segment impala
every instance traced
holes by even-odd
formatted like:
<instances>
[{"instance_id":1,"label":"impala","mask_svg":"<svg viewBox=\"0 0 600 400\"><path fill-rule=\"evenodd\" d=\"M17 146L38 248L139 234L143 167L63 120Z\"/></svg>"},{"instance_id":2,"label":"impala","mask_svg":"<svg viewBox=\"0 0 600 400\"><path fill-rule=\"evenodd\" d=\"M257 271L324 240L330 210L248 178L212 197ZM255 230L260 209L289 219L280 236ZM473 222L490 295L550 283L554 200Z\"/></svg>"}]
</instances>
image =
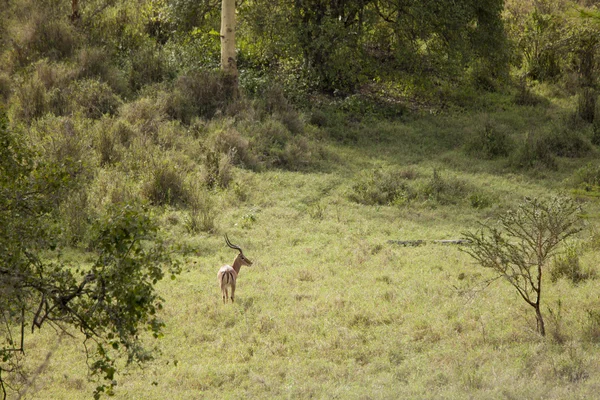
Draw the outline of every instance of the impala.
<instances>
[{"instance_id":1,"label":"impala","mask_svg":"<svg viewBox=\"0 0 600 400\"><path fill-rule=\"evenodd\" d=\"M237 276L242 265L251 266L252 262L244 256L242 250L239 246L231 244L226 234L225 239L228 246L239 251L239 253L234 260L232 266L228 265L221 267L218 273L218 279L222 293L223 302L226 303L228 296L228 288L231 288L231 301L234 302L234 296L236 285Z\"/></svg>"}]
</instances>

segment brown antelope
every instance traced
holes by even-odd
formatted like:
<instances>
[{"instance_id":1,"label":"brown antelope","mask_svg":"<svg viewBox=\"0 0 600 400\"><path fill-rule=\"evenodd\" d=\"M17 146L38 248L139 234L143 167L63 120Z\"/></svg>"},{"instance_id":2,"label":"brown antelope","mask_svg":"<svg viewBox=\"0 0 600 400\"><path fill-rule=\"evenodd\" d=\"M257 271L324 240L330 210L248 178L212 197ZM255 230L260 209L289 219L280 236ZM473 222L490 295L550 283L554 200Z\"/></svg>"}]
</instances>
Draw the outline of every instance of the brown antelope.
<instances>
[{"instance_id":1,"label":"brown antelope","mask_svg":"<svg viewBox=\"0 0 600 400\"><path fill-rule=\"evenodd\" d=\"M225 236L226 242L230 248L238 250L239 253L234 260L232 266L228 265L221 267L218 273L218 279L222 293L223 302L226 303L228 296L228 288L231 288L231 301L234 302L234 296L236 285L237 276L242 265L251 266L252 262L243 255L242 249L238 246L231 244L226 234Z\"/></svg>"}]
</instances>

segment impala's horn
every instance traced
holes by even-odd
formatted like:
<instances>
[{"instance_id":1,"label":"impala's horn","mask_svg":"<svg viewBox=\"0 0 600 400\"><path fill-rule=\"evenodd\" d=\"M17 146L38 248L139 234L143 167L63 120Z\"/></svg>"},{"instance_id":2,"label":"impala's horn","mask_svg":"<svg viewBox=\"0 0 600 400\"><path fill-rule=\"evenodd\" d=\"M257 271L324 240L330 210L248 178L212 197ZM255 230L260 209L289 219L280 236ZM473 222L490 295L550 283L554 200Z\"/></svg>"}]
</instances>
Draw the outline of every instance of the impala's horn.
<instances>
[{"instance_id":1,"label":"impala's horn","mask_svg":"<svg viewBox=\"0 0 600 400\"><path fill-rule=\"evenodd\" d=\"M242 253L242 249L238 246L237 245L233 245L229 240L227 234L225 234L225 239L227 244L230 248L238 250L241 254Z\"/></svg>"}]
</instances>

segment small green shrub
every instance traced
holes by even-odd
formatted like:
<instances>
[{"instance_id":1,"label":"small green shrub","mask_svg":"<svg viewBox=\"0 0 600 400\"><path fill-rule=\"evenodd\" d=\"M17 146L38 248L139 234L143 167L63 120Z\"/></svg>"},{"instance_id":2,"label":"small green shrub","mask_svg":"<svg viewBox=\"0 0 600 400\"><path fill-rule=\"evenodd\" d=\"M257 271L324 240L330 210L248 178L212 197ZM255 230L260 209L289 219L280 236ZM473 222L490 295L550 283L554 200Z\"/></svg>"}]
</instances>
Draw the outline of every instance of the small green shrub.
<instances>
[{"instance_id":1,"label":"small green shrub","mask_svg":"<svg viewBox=\"0 0 600 400\"><path fill-rule=\"evenodd\" d=\"M138 100L124 104L119 111L120 115L127 123L141 134L156 140L158 133L160 124L165 120L167 116L165 108L165 105L155 99L147 97L141 97Z\"/></svg>"},{"instance_id":2,"label":"small green shrub","mask_svg":"<svg viewBox=\"0 0 600 400\"><path fill-rule=\"evenodd\" d=\"M206 186L211 189L216 187L223 188L227 188L233 179L232 160L235 156L235 151L231 151L228 153L222 153L210 149L205 152L203 163L204 170L203 168L202 180Z\"/></svg>"},{"instance_id":3,"label":"small green shrub","mask_svg":"<svg viewBox=\"0 0 600 400\"><path fill-rule=\"evenodd\" d=\"M575 246L572 245L567 247L564 253L556 257L549 271L552 282L556 282L560 278L565 278L570 280L573 284L577 284L586 280L595 278L596 272L590 269L584 270L580 264L578 251Z\"/></svg>"},{"instance_id":4,"label":"small green shrub","mask_svg":"<svg viewBox=\"0 0 600 400\"><path fill-rule=\"evenodd\" d=\"M111 70L109 62L110 60L110 55L103 49L99 47L84 47L77 53L77 63L79 68L79 72L78 74L80 78L100 78L106 81L106 79L110 74Z\"/></svg>"},{"instance_id":5,"label":"small green shrub","mask_svg":"<svg viewBox=\"0 0 600 400\"><path fill-rule=\"evenodd\" d=\"M350 200L367 205L390 205L396 203L402 203L414 197L414 195L401 171L393 168L379 168L368 171L361 172L352 186L349 195Z\"/></svg>"},{"instance_id":6,"label":"small green shrub","mask_svg":"<svg viewBox=\"0 0 600 400\"><path fill-rule=\"evenodd\" d=\"M492 205L493 201L488 195L480 192L475 192L477 193L472 193L469 197L469 201L472 207L476 209L482 209L490 207Z\"/></svg>"},{"instance_id":7,"label":"small green shrub","mask_svg":"<svg viewBox=\"0 0 600 400\"><path fill-rule=\"evenodd\" d=\"M151 179L143 188L144 195L155 205L184 205L189 203L190 197L189 191L185 186L183 173L177 170L172 165L164 164L156 167L152 173Z\"/></svg>"},{"instance_id":8,"label":"small green shrub","mask_svg":"<svg viewBox=\"0 0 600 400\"><path fill-rule=\"evenodd\" d=\"M318 127L324 127L328 125L328 117L326 113L321 110L317 109L316 109L311 112L311 113L309 117L309 123Z\"/></svg>"},{"instance_id":9,"label":"small green shrub","mask_svg":"<svg viewBox=\"0 0 600 400\"><path fill-rule=\"evenodd\" d=\"M466 152L474 156L486 159L491 159L508 156L515 145L506 131L498 128L488 121L484 125L483 129L481 130L466 143Z\"/></svg>"},{"instance_id":10,"label":"small green shrub","mask_svg":"<svg viewBox=\"0 0 600 400\"><path fill-rule=\"evenodd\" d=\"M100 165L103 166L113 164L121 159L121 153L118 149L114 134L111 130L101 130L98 137L96 146L98 151L100 155Z\"/></svg>"}]
</instances>

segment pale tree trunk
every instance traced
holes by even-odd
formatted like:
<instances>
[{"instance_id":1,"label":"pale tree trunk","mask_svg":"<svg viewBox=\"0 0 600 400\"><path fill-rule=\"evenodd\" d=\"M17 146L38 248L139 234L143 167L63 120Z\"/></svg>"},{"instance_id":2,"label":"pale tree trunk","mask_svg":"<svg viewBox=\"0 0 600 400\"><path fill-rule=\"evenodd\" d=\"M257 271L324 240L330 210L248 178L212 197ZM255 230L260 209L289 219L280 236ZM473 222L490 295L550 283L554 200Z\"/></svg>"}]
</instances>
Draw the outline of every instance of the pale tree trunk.
<instances>
[{"instance_id":1,"label":"pale tree trunk","mask_svg":"<svg viewBox=\"0 0 600 400\"><path fill-rule=\"evenodd\" d=\"M237 94L237 82L238 74L236 62L235 33L236 18L235 13L235 0L222 0L221 27L221 68L225 74L227 90L232 97Z\"/></svg>"}]
</instances>

